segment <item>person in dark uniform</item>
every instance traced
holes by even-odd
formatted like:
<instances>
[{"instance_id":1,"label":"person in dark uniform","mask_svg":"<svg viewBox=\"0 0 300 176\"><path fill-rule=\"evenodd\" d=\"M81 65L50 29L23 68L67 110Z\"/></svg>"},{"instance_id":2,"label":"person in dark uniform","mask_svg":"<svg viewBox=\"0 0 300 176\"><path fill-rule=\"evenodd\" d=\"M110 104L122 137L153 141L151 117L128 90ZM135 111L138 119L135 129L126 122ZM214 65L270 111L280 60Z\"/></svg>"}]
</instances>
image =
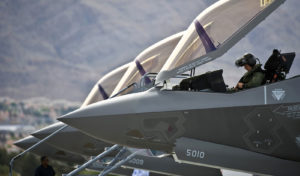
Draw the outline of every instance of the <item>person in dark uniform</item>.
<instances>
[{"instance_id":1,"label":"person in dark uniform","mask_svg":"<svg viewBox=\"0 0 300 176\"><path fill-rule=\"evenodd\" d=\"M239 81L233 90L236 91L251 88L256 87L262 85L265 77L265 75L262 69L261 68L262 65L260 64L256 64L256 60L258 60L255 56L249 53L248 53L243 56L243 57L239 59L235 62L236 66L241 67L243 66L247 71Z\"/></svg>"},{"instance_id":2,"label":"person in dark uniform","mask_svg":"<svg viewBox=\"0 0 300 176\"><path fill-rule=\"evenodd\" d=\"M51 166L47 164L50 162L49 161L47 157L48 156L42 156L41 159L41 164L40 166L36 168L35 172L35 176L55 176L55 172Z\"/></svg>"}]
</instances>

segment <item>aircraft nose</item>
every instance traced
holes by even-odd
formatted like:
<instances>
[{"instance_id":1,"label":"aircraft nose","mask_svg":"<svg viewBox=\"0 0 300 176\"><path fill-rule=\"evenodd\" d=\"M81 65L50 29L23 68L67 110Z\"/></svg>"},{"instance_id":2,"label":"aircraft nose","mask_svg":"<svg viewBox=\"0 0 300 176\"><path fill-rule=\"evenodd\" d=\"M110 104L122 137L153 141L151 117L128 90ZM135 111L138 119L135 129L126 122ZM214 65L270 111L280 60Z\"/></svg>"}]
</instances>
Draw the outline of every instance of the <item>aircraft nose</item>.
<instances>
[{"instance_id":1,"label":"aircraft nose","mask_svg":"<svg viewBox=\"0 0 300 176\"><path fill-rule=\"evenodd\" d=\"M15 142L14 141L14 145L15 145L25 150L26 149L32 145L33 144L39 141L38 139L32 136L28 136L26 137Z\"/></svg>"},{"instance_id":2,"label":"aircraft nose","mask_svg":"<svg viewBox=\"0 0 300 176\"><path fill-rule=\"evenodd\" d=\"M67 113L68 114L63 115L56 120L58 120L62 122L69 121L71 119L77 118L81 118L85 116L86 115L82 112L86 111L82 108L80 109L78 109L74 111Z\"/></svg>"},{"instance_id":3,"label":"aircraft nose","mask_svg":"<svg viewBox=\"0 0 300 176\"><path fill-rule=\"evenodd\" d=\"M138 137L142 138L140 129L141 127L141 121L146 114L151 110L148 105L157 107L159 105L153 103L158 96L154 90L153 92L144 92L125 95L118 97L102 101L76 110L61 117L58 120L63 122L75 128L88 135L101 140L111 143L124 144L128 138L128 136L131 138Z\"/></svg>"},{"instance_id":4,"label":"aircraft nose","mask_svg":"<svg viewBox=\"0 0 300 176\"><path fill-rule=\"evenodd\" d=\"M31 134L33 136L39 139L42 139L48 136L59 129L65 125L66 124L64 124L60 122L53 124L41 129L36 131Z\"/></svg>"},{"instance_id":5,"label":"aircraft nose","mask_svg":"<svg viewBox=\"0 0 300 176\"><path fill-rule=\"evenodd\" d=\"M71 126L76 128L81 129L80 127L84 127L82 126L87 124L86 123L87 119L91 116L89 116L91 109L87 109L81 108L60 117L58 120L67 124Z\"/></svg>"},{"instance_id":6,"label":"aircraft nose","mask_svg":"<svg viewBox=\"0 0 300 176\"><path fill-rule=\"evenodd\" d=\"M117 110L117 106L121 104L119 103L112 103L101 102L87 106L83 108L80 108L74 111L60 117L58 120L63 122L72 126L70 123L71 123L75 120L79 120L83 122L87 119L93 117L101 118L103 116L107 116L114 115ZM111 109L113 110L108 110Z\"/></svg>"},{"instance_id":7,"label":"aircraft nose","mask_svg":"<svg viewBox=\"0 0 300 176\"><path fill-rule=\"evenodd\" d=\"M126 126L124 126L124 120L127 120L124 115L127 114L132 114L135 101L130 101L128 97L126 101L122 98L114 98L110 100L106 100L78 109L63 116L57 119L93 137L109 142L108 139L114 139L119 138L123 131Z\"/></svg>"},{"instance_id":8,"label":"aircraft nose","mask_svg":"<svg viewBox=\"0 0 300 176\"><path fill-rule=\"evenodd\" d=\"M90 118L94 118L98 119L94 123L101 122L108 117L117 116L127 114L135 114L141 108L135 108L140 106L138 104L143 98L144 100L144 94L142 93L136 93L134 94L126 95L105 100L92 104L82 108L80 108L61 117L58 120L70 125L71 127L75 120L76 121L80 123L85 123L86 120Z\"/></svg>"},{"instance_id":9,"label":"aircraft nose","mask_svg":"<svg viewBox=\"0 0 300 176\"><path fill-rule=\"evenodd\" d=\"M69 119L74 119L86 117L96 117L109 116L121 114L125 114L134 113L135 109L134 107L135 107L138 97L140 97L137 93L134 97L134 95L128 95L114 98L98 102L76 110L65 115L57 119L60 121L65 122L69 121Z\"/></svg>"}]
</instances>

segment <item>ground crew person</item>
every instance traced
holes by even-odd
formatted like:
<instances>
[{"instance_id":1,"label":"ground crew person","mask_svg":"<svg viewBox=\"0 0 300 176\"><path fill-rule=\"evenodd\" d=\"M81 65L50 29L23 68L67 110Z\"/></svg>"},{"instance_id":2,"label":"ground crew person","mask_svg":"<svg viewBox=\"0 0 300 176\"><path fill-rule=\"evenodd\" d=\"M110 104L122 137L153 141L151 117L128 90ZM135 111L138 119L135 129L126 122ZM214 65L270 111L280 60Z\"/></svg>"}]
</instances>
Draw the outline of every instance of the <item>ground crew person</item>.
<instances>
[{"instance_id":1,"label":"ground crew person","mask_svg":"<svg viewBox=\"0 0 300 176\"><path fill-rule=\"evenodd\" d=\"M41 165L37 168L36 168L35 172L35 176L55 176L55 172L51 166L49 165L48 164L49 160L48 160L47 156L42 156L41 159Z\"/></svg>"}]
</instances>

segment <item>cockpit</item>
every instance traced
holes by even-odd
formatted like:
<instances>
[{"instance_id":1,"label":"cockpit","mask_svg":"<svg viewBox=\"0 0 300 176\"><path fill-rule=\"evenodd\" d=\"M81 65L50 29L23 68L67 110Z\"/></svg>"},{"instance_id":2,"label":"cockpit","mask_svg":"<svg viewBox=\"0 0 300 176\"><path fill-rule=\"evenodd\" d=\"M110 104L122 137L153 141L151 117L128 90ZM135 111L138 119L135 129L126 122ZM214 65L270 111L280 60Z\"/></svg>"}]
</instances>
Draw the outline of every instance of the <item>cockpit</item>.
<instances>
[{"instance_id":1,"label":"cockpit","mask_svg":"<svg viewBox=\"0 0 300 176\"><path fill-rule=\"evenodd\" d=\"M218 70L210 71L200 75L194 75L195 71L192 69L190 74L183 74L176 76L177 82L175 86L174 83L175 81L163 84L171 84L164 89L175 91L184 91L205 92L228 93L233 93L238 91L230 91L224 80L223 75L223 68ZM265 76L264 80L261 85L270 84L280 81L285 80L286 76L289 72L295 57L295 52L289 53L281 53L276 49L274 49L273 52L267 60L267 61L264 65L264 69L263 71ZM138 92L146 90L154 86L157 73L145 73L144 75L136 85L136 89L132 92Z\"/></svg>"}]
</instances>

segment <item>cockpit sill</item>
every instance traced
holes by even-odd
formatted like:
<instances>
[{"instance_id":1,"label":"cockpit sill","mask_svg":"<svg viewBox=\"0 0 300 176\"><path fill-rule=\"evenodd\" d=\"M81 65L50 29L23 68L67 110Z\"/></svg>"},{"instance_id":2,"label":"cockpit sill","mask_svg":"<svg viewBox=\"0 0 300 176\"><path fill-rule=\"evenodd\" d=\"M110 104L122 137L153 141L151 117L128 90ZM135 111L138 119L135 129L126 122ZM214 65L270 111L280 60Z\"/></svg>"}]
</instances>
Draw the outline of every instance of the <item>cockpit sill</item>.
<instances>
[{"instance_id":1,"label":"cockpit sill","mask_svg":"<svg viewBox=\"0 0 300 176\"><path fill-rule=\"evenodd\" d=\"M212 89L206 88L208 89L196 90L191 90L193 89L185 90L177 90L171 89L177 84L173 84L169 81L165 81L165 82L155 86L156 91L157 90L166 91L177 91L194 92L196 93L199 92L223 94L234 94L239 92L243 92L251 90L255 88L264 87L264 86L273 85L280 83L285 82L289 80L295 79L300 77L300 75L296 75L294 76L289 78L283 79L285 80L280 80L276 82L266 82L266 83L259 86L247 89L243 89L238 91L229 91L221 92L213 91ZM227 90L228 89L228 85L226 85Z\"/></svg>"},{"instance_id":2,"label":"cockpit sill","mask_svg":"<svg viewBox=\"0 0 300 176\"><path fill-rule=\"evenodd\" d=\"M239 92L246 91L250 90L254 88L266 86L289 80L300 77L300 75L298 75L282 80L273 83L271 82L266 82L266 83L259 86L247 89L245 89L237 91L227 91L229 86L225 84L222 75L217 78L217 82L221 82L221 86L224 82L224 87L222 88L227 90L225 91L214 91L214 90L210 88L200 89L195 89L179 90L175 88L177 87L182 80L195 77L192 73L193 73L191 70L191 74L183 74L177 75L177 76L163 82L158 82L160 83L155 84L155 80L157 73L146 73L138 83L134 83L129 85L123 90L112 96L111 98L115 97L122 93L124 90L131 89L129 93L135 93L139 92L146 91L152 88L152 91L158 91L156 90L165 91L180 91L197 92L214 93L229 94L233 94ZM205 75L217 72L221 72L221 74L223 70L214 70L216 71L212 71L202 74L203 75ZM151 82L150 84L146 84L144 80L145 80L145 76L146 77L150 78ZM201 79L199 83L201 84Z\"/></svg>"}]
</instances>

